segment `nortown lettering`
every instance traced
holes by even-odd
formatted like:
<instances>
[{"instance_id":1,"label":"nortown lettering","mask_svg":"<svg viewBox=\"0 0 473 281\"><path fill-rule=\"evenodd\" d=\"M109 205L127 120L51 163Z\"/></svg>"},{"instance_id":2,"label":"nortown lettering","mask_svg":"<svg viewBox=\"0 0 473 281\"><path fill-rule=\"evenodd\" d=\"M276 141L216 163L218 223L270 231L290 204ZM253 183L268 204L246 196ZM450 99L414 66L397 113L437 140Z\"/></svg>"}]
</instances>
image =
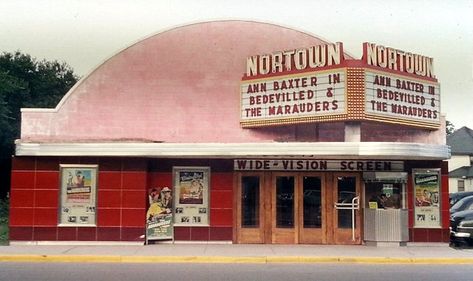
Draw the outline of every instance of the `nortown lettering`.
<instances>
[{"instance_id":1,"label":"nortown lettering","mask_svg":"<svg viewBox=\"0 0 473 281\"><path fill-rule=\"evenodd\" d=\"M251 56L247 58L246 69L246 77L252 77L260 75L266 75L272 73L279 73L287 71L298 70L313 69L340 64L343 60L343 44L339 42L335 44L326 44L318 45L306 48L302 48L283 51L279 51L269 54Z\"/></svg>"}]
</instances>

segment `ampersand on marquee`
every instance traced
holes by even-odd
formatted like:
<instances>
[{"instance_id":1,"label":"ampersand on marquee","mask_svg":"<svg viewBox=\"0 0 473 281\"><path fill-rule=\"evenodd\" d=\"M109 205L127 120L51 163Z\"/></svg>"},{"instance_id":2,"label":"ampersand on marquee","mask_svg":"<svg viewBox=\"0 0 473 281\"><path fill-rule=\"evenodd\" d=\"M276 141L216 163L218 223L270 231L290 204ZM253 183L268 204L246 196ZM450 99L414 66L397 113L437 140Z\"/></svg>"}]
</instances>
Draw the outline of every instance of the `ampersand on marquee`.
<instances>
[{"instance_id":1,"label":"ampersand on marquee","mask_svg":"<svg viewBox=\"0 0 473 281\"><path fill-rule=\"evenodd\" d=\"M327 90L327 94L326 92L327 97L333 97L333 92L332 94L333 87L328 87Z\"/></svg>"}]
</instances>

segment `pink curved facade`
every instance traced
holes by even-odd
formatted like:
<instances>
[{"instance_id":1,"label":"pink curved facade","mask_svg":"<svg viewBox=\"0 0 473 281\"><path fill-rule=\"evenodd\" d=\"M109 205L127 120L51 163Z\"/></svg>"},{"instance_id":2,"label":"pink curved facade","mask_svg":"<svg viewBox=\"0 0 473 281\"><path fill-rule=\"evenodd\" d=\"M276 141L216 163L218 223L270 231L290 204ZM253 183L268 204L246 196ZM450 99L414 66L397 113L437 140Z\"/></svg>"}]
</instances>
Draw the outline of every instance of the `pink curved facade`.
<instances>
[{"instance_id":1,"label":"pink curved facade","mask_svg":"<svg viewBox=\"0 0 473 281\"><path fill-rule=\"evenodd\" d=\"M276 50L285 50L326 43L317 37L295 30L271 24L241 21L221 21L195 24L169 30L150 37L135 44L113 56L77 84L63 99L55 109L24 109L22 115L21 142L51 142L132 141L183 143L204 142L236 143L243 142L300 141L343 141L343 123L295 126L285 126L255 129L242 129L239 122L240 97L239 93L240 81L246 69L246 57L256 54L270 53ZM395 128L396 134L392 135L393 125L376 125L379 134L373 138L369 124L362 127L361 138L366 141L395 141L433 143L444 143L444 136L435 131L408 129L404 127ZM349 55L345 54L345 59L352 59Z\"/></svg>"}]
</instances>

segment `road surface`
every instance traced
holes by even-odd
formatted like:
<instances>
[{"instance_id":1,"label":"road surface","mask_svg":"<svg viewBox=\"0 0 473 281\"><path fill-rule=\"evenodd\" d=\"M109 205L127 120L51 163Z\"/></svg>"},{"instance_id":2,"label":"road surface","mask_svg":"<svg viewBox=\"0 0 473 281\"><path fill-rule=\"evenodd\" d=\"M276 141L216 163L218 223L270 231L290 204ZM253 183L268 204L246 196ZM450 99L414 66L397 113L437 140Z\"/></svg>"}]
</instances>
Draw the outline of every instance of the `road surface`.
<instances>
[{"instance_id":1,"label":"road surface","mask_svg":"<svg viewBox=\"0 0 473 281\"><path fill-rule=\"evenodd\" d=\"M376 264L372 265L360 264L193 264L161 264L93 263L0 263L0 281L12 281L16 280L23 281L81 281L85 280L98 281L161 280L170 281L174 280L179 281L219 280L226 281L249 280L254 281L265 280L278 281L301 280L329 281L333 280L342 281L354 280L367 281L422 281L471 280L473 273L473 267L469 265L419 265L397 264L384 265Z\"/></svg>"}]
</instances>

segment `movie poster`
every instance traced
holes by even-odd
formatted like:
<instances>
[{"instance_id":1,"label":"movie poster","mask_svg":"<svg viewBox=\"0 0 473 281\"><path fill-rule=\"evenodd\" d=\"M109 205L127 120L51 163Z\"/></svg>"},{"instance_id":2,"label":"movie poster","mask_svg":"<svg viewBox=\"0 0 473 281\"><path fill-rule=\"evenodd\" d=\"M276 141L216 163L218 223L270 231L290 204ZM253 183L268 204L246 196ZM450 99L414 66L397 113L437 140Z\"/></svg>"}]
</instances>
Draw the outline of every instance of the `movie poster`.
<instances>
[{"instance_id":1,"label":"movie poster","mask_svg":"<svg viewBox=\"0 0 473 281\"><path fill-rule=\"evenodd\" d=\"M61 183L60 213L59 224L69 226L73 225L88 226L95 226L96 222L96 199L97 165L60 165Z\"/></svg>"},{"instance_id":2,"label":"movie poster","mask_svg":"<svg viewBox=\"0 0 473 281\"><path fill-rule=\"evenodd\" d=\"M148 191L148 195L149 205L146 216L146 243L147 245L149 240L160 240L173 239L173 218L172 209L173 211L172 202L172 190L168 187L155 187L157 188L152 188Z\"/></svg>"},{"instance_id":3,"label":"movie poster","mask_svg":"<svg viewBox=\"0 0 473 281\"><path fill-rule=\"evenodd\" d=\"M174 220L175 224L184 225L208 225L209 203L209 181L210 167L174 167L174 173L173 171L175 196Z\"/></svg>"},{"instance_id":4,"label":"movie poster","mask_svg":"<svg viewBox=\"0 0 473 281\"><path fill-rule=\"evenodd\" d=\"M421 228L441 228L440 205L440 169L430 169L428 170L413 170L414 194L415 205L414 210L414 226Z\"/></svg>"}]
</instances>

